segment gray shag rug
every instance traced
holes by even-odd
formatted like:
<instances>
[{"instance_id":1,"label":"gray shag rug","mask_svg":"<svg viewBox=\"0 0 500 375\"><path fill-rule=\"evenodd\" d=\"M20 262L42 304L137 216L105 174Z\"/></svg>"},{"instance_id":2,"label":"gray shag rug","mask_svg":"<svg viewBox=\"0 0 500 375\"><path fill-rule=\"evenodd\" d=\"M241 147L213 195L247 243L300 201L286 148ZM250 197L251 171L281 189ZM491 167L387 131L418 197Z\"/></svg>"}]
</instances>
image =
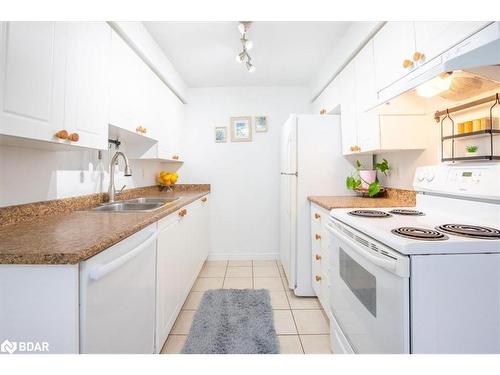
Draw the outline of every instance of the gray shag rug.
<instances>
[{"instance_id":1,"label":"gray shag rug","mask_svg":"<svg viewBox=\"0 0 500 375\"><path fill-rule=\"evenodd\" d=\"M279 345L273 322L273 315L268 290L262 289L255 290L249 289L216 289L205 292L196 313L188 336L181 353L186 354L275 354L279 353Z\"/></svg>"}]
</instances>

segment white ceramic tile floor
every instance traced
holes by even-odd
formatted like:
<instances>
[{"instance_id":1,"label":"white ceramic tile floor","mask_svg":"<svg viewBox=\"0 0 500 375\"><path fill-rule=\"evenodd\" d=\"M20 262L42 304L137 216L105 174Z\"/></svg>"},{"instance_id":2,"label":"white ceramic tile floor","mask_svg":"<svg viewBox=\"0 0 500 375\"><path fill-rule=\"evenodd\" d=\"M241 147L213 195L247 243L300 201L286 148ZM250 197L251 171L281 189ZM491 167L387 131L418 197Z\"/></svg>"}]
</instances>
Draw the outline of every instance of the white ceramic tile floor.
<instances>
[{"instance_id":1,"label":"white ceramic tile floor","mask_svg":"<svg viewBox=\"0 0 500 375\"><path fill-rule=\"evenodd\" d=\"M269 290L273 312L275 328L279 339L281 354L316 354L331 353L329 341L329 323L316 297L297 297L286 287L287 283L282 267L277 261L207 261L193 287L161 352L169 354L180 353L190 328L192 320L202 298L204 291L217 288L256 289L263 288Z\"/></svg>"}]
</instances>

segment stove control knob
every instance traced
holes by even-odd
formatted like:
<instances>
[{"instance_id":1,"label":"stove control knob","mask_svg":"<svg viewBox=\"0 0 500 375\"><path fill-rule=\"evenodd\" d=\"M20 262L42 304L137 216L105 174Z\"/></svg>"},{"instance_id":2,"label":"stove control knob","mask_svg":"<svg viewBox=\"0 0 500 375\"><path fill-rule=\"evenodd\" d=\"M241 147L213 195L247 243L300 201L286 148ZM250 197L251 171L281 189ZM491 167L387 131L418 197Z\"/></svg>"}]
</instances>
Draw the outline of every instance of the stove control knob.
<instances>
[{"instance_id":1,"label":"stove control knob","mask_svg":"<svg viewBox=\"0 0 500 375\"><path fill-rule=\"evenodd\" d=\"M434 177L434 172L430 171L428 172L427 172L425 177L426 181L430 182L433 181Z\"/></svg>"},{"instance_id":2,"label":"stove control knob","mask_svg":"<svg viewBox=\"0 0 500 375\"><path fill-rule=\"evenodd\" d=\"M419 173L418 173L416 177L419 182L421 182L425 179L424 178L425 173L421 172Z\"/></svg>"}]
</instances>

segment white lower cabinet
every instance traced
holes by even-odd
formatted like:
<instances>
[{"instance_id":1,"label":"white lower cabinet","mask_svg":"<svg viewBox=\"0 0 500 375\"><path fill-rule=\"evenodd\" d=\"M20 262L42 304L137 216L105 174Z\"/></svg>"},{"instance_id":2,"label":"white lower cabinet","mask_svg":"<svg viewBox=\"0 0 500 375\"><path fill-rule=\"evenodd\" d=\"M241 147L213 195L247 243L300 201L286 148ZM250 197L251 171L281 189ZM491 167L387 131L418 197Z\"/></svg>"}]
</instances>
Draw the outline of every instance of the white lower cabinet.
<instances>
[{"instance_id":1,"label":"white lower cabinet","mask_svg":"<svg viewBox=\"0 0 500 375\"><path fill-rule=\"evenodd\" d=\"M79 264L46 265L0 264L0 342L7 339L13 342L28 342L38 345L36 351L50 354L71 353L127 353L148 354L160 352L169 333L208 254L208 195L195 201ZM19 346L17 351L23 353L23 348Z\"/></svg>"},{"instance_id":2,"label":"white lower cabinet","mask_svg":"<svg viewBox=\"0 0 500 375\"><path fill-rule=\"evenodd\" d=\"M158 225L157 262L156 313L156 324L155 351L160 352L177 317L208 254L208 197L205 196L159 221Z\"/></svg>"},{"instance_id":3,"label":"white lower cabinet","mask_svg":"<svg viewBox=\"0 0 500 375\"><path fill-rule=\"evenodd\" d=\"M311 202L311 245L312 267L312 282L313 288L323 308L329 317L331 317L329 299L329 267L328 252L328 233L325 228L329 215L329 211Z\"/></svg>"}]
</instances>

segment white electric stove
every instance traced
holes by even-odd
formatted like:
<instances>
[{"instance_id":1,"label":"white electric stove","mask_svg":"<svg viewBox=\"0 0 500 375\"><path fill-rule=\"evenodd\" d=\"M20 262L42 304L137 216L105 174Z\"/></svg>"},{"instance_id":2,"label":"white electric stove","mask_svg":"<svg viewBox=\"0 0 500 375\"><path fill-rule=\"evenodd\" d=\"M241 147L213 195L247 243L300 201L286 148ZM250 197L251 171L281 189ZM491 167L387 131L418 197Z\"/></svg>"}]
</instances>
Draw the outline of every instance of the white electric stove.
<instances>
[{"instance_id":1,"label":"white electric stove","mask_svg":"<svg viewBox=\"0 0 500 375\"><path fill-rule=\"evenodd\" d=\"M418 168L414 180L414 188L418 192L416 207L360 209L333 209L327 226L330 232L330 284L332 319L332 348L334 352L353 353L500 353L500 163L465 165L442 165Z\"/></svg>"}]
</instances>

